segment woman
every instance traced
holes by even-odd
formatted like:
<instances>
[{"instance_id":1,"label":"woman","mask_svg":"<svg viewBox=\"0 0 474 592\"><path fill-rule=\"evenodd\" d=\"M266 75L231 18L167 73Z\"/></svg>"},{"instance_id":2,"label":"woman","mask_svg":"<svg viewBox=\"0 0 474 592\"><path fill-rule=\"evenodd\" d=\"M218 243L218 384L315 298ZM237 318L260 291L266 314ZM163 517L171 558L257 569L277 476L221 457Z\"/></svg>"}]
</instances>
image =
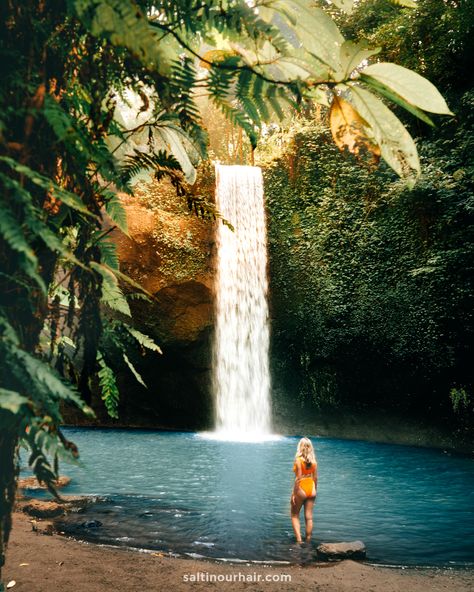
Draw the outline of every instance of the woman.
<instances>
[{"instance_id":1,"label":"woman","mask_svg":"<svg viewBox=\"0 0 474 592\"><path fill-rule=\"evenodd\" d=\"M291 519L293 528L297 542L302 542L300 528L300 521L299 514L302 506L304 503L305 527L305 541L310 542L313 526L312 514L316 496L317 482L317 464L314 449L311 442L308 438L302 437L298 444L293 469L295 473L295 479L294 486L291 498Z\"/></svg>"}]
</instances>

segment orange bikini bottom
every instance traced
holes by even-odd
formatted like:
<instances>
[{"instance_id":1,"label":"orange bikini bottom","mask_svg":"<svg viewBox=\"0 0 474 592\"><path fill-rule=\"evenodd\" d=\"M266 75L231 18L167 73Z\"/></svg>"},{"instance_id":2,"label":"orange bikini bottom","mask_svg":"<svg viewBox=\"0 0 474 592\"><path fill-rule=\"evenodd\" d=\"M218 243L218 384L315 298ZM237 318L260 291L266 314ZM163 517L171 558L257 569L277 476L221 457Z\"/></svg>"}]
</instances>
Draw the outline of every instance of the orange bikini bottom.
<instances>
[{"instance_id":1,"label":"orange bikini bottom","mask_svg":"<svg viewBox=\"0 0 474 592\"><path fill-rule=\"evenodd\" d=\"M298 484L305 493L307 497L313 497L314 495L314 482L312 477L308 477L306 478L302 478L300 479Z\"/></svg>"}]
</instances>

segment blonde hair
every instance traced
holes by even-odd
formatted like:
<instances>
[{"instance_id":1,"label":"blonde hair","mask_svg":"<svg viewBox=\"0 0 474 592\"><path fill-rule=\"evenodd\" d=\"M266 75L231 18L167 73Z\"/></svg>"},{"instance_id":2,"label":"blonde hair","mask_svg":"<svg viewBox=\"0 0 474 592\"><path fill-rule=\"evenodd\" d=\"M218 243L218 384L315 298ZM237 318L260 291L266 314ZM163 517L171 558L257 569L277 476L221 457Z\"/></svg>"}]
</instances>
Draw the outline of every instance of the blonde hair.
<instances>
[{"instance_id":1,"label":"blonde hair","mask_svg":"<svg viewBox=\"0 0 474 592\"><path fill-rule=\"evenodd\" d=\"M295 453L295 458L300 457L307 463L314 464L316 463L316 458L314 449L312 443L309 438L303 436L298 443L297 450L296 455Z\"/></svg>"}]
</instances>

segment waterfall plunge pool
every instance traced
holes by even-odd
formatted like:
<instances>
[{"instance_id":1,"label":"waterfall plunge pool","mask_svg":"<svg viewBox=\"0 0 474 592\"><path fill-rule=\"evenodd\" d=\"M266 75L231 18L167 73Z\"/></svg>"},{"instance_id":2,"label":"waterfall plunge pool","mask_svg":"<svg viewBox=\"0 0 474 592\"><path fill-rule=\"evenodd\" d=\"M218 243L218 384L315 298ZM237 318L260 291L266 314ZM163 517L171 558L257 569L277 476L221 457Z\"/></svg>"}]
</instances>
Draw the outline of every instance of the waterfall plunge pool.
<instances>
[{"instance_id":1,"label":"waterfall plunge pool","mask_svg":"<svg viewBox=\"0 0 474 592\"><path fill-rule=\"evenodd\" d=\"M318 543L360 539L366 543L368 561L381 564L431 566L474 566L474 459L430 449L313 437L319 468L318 499L315 507L312 549L305 550L295 545L289 515L289 499L293 481L292 465L298 437L284 437L259 443L226 441L192 433L107 429L65 428L64 433L80 447L82 466L63 465L63 471L72 478L71 484L63 490L64 494L96 494L107 497L107 501L94 504L83 513L69 515L62 525L66 533L85 540L201 557L235 560L301 562L301 552L312 552ZM102 527L86 528L80 525L89 520L100 520Z\"/></svg>"}]
</instances>

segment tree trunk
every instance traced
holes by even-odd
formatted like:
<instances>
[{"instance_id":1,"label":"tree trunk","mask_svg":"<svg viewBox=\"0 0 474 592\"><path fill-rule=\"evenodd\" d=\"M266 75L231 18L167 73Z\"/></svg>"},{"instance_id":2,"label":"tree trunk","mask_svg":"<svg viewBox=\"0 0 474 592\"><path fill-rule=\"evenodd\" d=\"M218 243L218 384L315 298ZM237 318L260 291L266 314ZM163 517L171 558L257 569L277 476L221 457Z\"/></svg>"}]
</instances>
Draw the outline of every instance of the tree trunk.
<instances>
[{"instance_id":1,"label":"tree trunk","mask_svg":"<svg viewBox=\"0 0 474 592\"><path fill-rule=\"evenodd\" d=\"M18 474L17 451L18 440L17 431L2 427L6 424L4 423L2 415L6 413L0 411L0 424L2 428L0 434L0 534L0 592L3 590L2 577L2 569L5 563L5 557L6 549L12 524L12 514L15 498Z\"/></svg>"}]
</instances>

